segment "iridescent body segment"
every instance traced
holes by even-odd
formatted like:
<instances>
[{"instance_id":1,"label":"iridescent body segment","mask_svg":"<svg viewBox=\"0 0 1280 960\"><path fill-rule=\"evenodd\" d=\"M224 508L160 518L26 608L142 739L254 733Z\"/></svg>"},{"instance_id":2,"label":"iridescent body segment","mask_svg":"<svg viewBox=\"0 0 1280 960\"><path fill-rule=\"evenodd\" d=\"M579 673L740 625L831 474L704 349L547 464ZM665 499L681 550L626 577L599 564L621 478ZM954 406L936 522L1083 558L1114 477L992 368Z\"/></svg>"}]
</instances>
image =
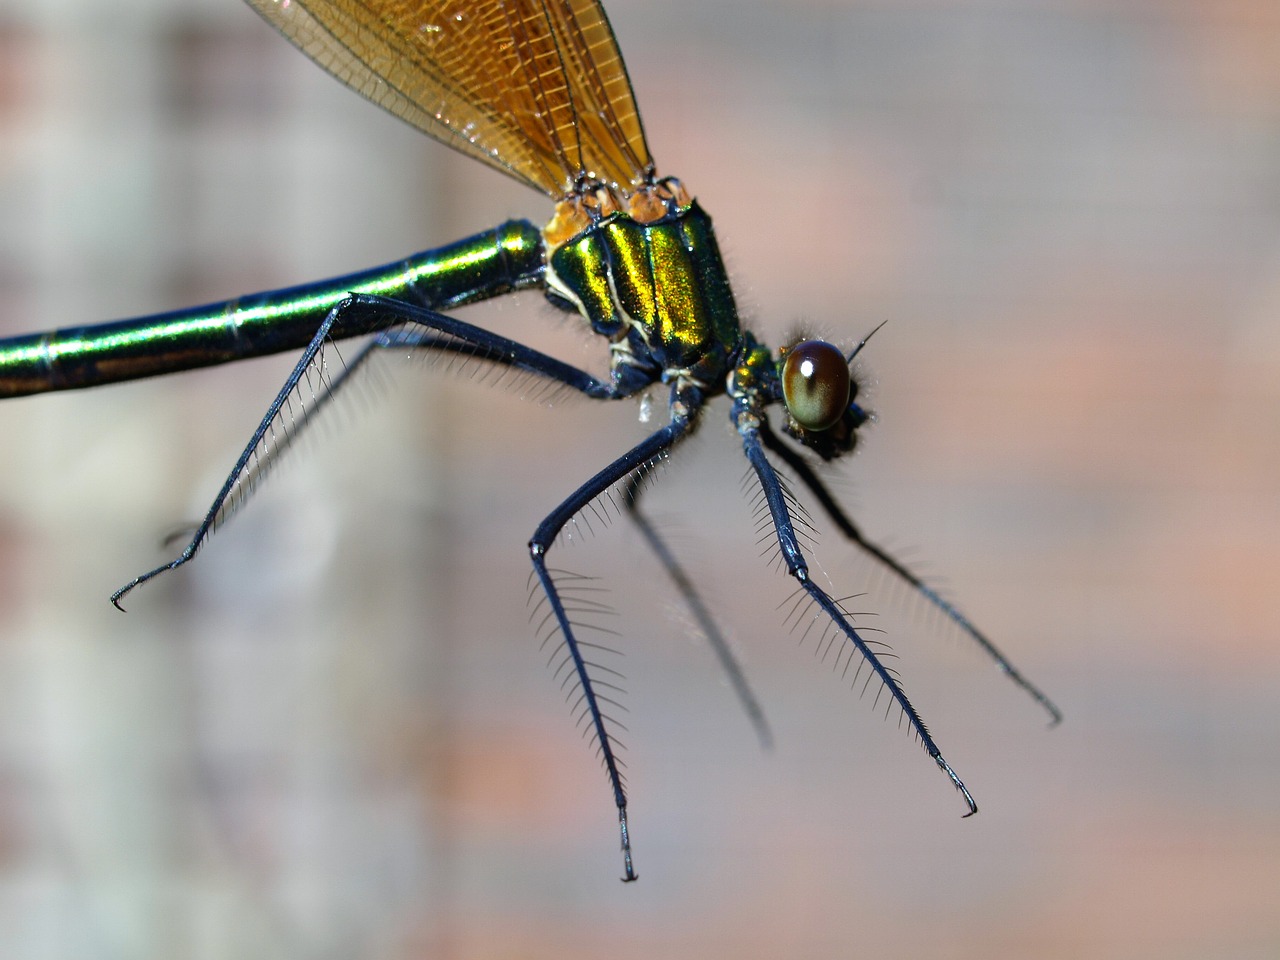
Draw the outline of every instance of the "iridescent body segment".
<instances>
[{"instance_id":1,"label":"iridescent body segment","mask_svg":"<svg viewBox=\"0 0 1280 960\"><path fill-rule=\"evenodd\" d=\"M737 352L742 334L732 293L709 218L694 201L680 207L672 200L670 211L654 222L640 223L625 211L613 213L558 247L550 257L547 277L548 297L562 300L579 310L595 332L614 340L615 376L626 382L639 378L645 382L689 380L711 394L722 392L724 375Z\"/></svg>"},{"instance_id":2,"label":"iridescent body segment","mask_svg":"<svg viewBox=\"0 0 1280 960\"><path fill-rule=\"evenodd\" d=\"M637 223L627 212L618 212L588 226L553 252L548 272L541 231L526 221L512 221L468 239L379 267L312 285L269 292L147 317L0 339L0 398L53 390L76 389L303 348L327 313L350 293L374 294L433 309L447 309L529 287L545 286L553 304L578 311L595 332L615 341L615 374L625 382L689 378L714 394L742 337L732 293L709 218L694 201L651 223ZM349 337L370 333L396 322L393 317L370 318L368 322L343 325L333 336Z\"/></svg>"},{"instance_id":3,"label":"iridescent body segment","mask_svg":"<svg viewBox=\"0 0 1280 960\"><path fill-rule=\"evenodd\" d=\"M387 265L313 285L268 292L224 302L140 318L90 326L63 329L0 340L0 398L53 390L79 388L184 370L306 347L329 310L352 293L376 294L436 309L461 305L541 283L545 256L539 230L527 221L511 221L476 236ZM343 328L334 335L355 336L389 325L395 320L384 318Z\"/></svg>"}]
</instances>

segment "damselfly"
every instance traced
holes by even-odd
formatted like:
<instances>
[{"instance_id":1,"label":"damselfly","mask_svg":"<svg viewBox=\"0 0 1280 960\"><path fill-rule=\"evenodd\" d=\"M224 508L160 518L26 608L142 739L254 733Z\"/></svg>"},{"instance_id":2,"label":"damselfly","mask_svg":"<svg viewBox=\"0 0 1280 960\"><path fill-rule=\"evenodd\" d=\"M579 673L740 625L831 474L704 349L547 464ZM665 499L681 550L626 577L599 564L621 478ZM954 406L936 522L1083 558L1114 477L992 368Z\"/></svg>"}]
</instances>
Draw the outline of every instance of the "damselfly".
<instances>
[{"instance_id":1,"label":"damselfly","mask_svg":"<svg viewBox=\"0 0 1280 960\"><path fill-rule=\"evenodd\" d=\"M371 357L388 351L446 356L505 369L599 400L634 399L659 383L668 387L667 423L581 484L538 525L527 545L550 636L556 638L555 673L572 688L577 722L589 731L609 780L619 819L625 880L634 880L624 784L611 714L617 677L579 634L577 618L591 613L592 603L548 558L562 531L603 495L620 486L623 503L714 646L762 737L768 735L753 698L696 589L661 536L638 509L646 475L694 432L709 401L723 395L759 494L761 518L797 588L791 616L841 646L843 662L891 704L974 813L975 800L940 751L882 655L853 625L848 609L813 579L802 548L803 518L779 466L806 489L845 536L942 612L1057 721L1060 713L957 609L862 533L828 491L810 460L832 461L850 452L868 418L849 368L866 339L847 354L824 340L796 341L773 352L741 325L711 222L683 183L656 171L613 31L598 0L249 0L250 5L312 59L357 92L430 136L551 197L556 207L545 227L515 220L468 239L342 278L159 315L0 340L0 397L86 387L299 348L304 350L180 555L132 580L110 597L117 607L132 589L191 560L215 528L236 510L256 480ZM541 288L553 305L578 316L609 345L609 373L601 378L443 311L524 288ZM360 335L369 339L336 373L325 364L325 348L335 339ZM782 438L768 417L778 406Z\"/></svg>"}]
</instances>

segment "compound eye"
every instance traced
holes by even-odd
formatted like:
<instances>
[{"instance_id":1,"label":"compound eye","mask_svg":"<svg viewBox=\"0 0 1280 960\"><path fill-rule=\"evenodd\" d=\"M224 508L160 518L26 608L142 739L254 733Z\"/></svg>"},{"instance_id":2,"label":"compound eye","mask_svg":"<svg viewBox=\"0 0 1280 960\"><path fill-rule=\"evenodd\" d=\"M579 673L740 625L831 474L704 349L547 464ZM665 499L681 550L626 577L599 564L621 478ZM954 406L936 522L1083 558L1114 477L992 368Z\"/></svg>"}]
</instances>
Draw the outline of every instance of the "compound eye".
<instances>
[{"instance_id":1,"label":"compound eye","mask_svg":"<svg viewBox=\"0 0 1280 960\"><path fill-rule=\"evenodd\" d=\"M826 430L838 423L847 409L850 401L851 379L847 363L839 349L819 339L800 342L787 353L782 372L782 383L785 404L792 417L804 429L814 431Z\"/></svg>"}]
</instances>

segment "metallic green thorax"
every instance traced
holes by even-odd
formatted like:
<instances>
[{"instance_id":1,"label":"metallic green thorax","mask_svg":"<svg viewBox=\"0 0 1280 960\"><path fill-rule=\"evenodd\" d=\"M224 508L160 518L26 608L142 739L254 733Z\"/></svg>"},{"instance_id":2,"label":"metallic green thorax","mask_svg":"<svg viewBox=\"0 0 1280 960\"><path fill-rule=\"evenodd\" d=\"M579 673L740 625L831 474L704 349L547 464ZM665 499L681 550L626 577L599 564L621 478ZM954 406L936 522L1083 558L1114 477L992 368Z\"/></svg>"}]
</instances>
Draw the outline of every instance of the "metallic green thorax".
<instances>
[{"instance_id":1,"label":"metallic green thorax","mask_svg":"<svg viewBox=\"0 0 1280 960\"><path fill-rule=\"evenodd\" d=\"M330 310L350 293L376 294L431 308L444 309L542 283L545 250L539 229L527 221L511 221L484 233L377 268L317 284L261 294L185 310L93 326L70 328L0 340L0 399L51 390L79 388L188 369L306 347ZM334 329L333 336L354 336L394 324L394 316Z\"/></svg>"},{"instance_id":2,"label":"metallic green thorax","mask_svg":"<svg viewBox=\"0 0 1280 960\"><path fill-rule=\"evenodd\" d=\"M724 377L742 338L734 300L709 218L694 201L651 223L641 223L621 211L604 218L554 250L549 261L546 279L549 296L569 302L589 321L594 331L614 340L615 377L648 370L650 380L688 380L713 393L723 392Z\"/></svg>"}]
</instances>

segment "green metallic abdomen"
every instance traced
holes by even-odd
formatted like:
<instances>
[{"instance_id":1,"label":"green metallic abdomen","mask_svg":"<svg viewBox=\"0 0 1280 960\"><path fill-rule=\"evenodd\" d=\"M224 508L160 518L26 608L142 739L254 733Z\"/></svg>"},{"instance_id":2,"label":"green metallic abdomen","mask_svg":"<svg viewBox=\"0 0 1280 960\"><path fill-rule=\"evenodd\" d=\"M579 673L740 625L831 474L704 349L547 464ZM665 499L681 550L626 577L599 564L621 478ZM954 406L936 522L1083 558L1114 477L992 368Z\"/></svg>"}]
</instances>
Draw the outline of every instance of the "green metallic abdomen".
<instances>
[{"instance_id":1,"label":"green metallic abdomen","mask_svg":"<svg viewBox=\"0 0 1280 960\"><path fill-rule=\"evenodd\" d=\"M429 308L445 309L543 283L544 253L540 230L526 221L512 221L481 234L380 267L328 281L146 317L0 339L0 399L45 391L80 388L211 365L305 347L309 343L329 311L352 292L382 295ZM333 330L334 337L356 336L381 329L396 321L390 315Z\"/></svg>"},{"instance_id":2,"label":"green metallic abdomen","mask_svg":"<svg viewBox=\"0 0 1280 960\"><path fill-rule=\"evenodd\" d=\"M668 377L686 372L711 387L723 389L720 382L742 337L736 307L709 217L695 202L653 223L642 223L621 212L604 219L555 250L550 259L547 282L551 292L573 303L597 332L618 340L627 334L642 341L652 359Z\"/></svg>"}]
</instances>

